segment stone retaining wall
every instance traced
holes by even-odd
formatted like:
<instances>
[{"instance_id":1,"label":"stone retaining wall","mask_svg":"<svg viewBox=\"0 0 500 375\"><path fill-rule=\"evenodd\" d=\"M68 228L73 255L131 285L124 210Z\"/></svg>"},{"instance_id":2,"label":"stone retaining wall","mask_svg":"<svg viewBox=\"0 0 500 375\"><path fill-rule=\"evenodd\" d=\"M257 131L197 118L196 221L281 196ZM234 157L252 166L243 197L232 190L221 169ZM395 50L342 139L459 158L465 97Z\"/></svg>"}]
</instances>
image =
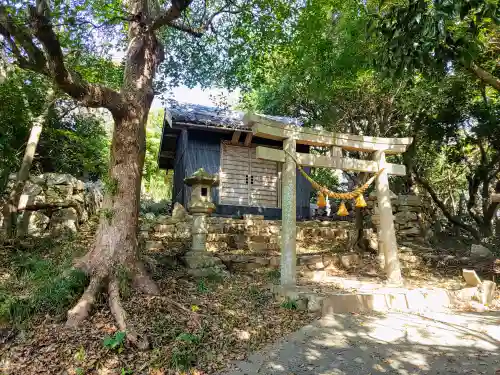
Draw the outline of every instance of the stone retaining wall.
<instances>
[{"instance_id":1,"label":"stone retaining wall","mask_svg":"<svg viewBox=\"0 0 500 375\"><path fill-rule=\"evenodd\" d=\"M220 217L209 217L208 222L208 228L207 247L208 251L219 253L222 258L228 262L237 263L248 263L249 258L267 259L258 262L272 263L271 257L279 257L281 221L275 220L251 219L236 219ZM184 254L190 246L192 216L186 215L181 218L174 218L167 216L162 216L143 218L140 227L140 237L147 252L160 252L175 256ZM297 241L298 253L308 253L330 251L335 248L344 249L352 232L355 224L349 222L315 221L297 222Z\"/></svg>"},{"instance_id":2,"label":"stone retaining wall","mask_svg":"<svg viewBox=\"0 0 500 375\"><path fill-rule=\"evenodd\" d=\"M274 251L279 251L281 220L263 220L249 215L247 219L238 219L219 217L209 217L208 222L208 232L207 247L209 251L218 252L233 250L240 250L244 253L260 253L264 254ZM176 204L177 210L172 216L148 214L142 218L140 229L140 237L144 240L146 251L165 251L175 254L185 252L191 240L191 229L192 217L186 213L182 206ZM355 224L350 221L330 221L312 220L297 223L297 237L299 252L311 252L316 244L316 250L330 246L337 246L347 243ZM396 233L400 239L415 237L425 237L429 235L429 216L430 202L418 196L410 195L401 195L392 199ZM376 198L372 193L367 201L367 213L365 217L370 227L376 230L379 222Z\"/></svg>"},{"instance_id":3,"label":"stone retaining wall","mask_svg":"<svg viewBox=\"0 0 500 375\"><path fill-rule=\"evenodd\" d=\"M393 195L391 202L393 211L396 234L400 239L419 237L427 239L432 235L430 228L430 217L431 203L428 198L415 195L401 195L397 196ZM376 195L372 193L368 198L367 203L368 212L367 219L376 231L379 224L378 206L377 204Z\"/></svg>"},{"instance_id":4,"label":"stone retaining wall","mask_svg":"<svg viewBox=\"0 0 500 375\"><path fill-rule=\"evenodd\" d=\"M85 183L68 174L47 173L39 176L31 176L25 185L18 208L23 213L18 216L18 234L23 235L39 236L52 235L56 236L66 233L76 233L80 225L85 222L101 207L103 198L103 189L101 183ZM15 182L15 174L9 177L9 182L4 193L4 200L8 196ZM3 214L0 212L0 228L3 227Z\"/></svg>"}]
</instances>

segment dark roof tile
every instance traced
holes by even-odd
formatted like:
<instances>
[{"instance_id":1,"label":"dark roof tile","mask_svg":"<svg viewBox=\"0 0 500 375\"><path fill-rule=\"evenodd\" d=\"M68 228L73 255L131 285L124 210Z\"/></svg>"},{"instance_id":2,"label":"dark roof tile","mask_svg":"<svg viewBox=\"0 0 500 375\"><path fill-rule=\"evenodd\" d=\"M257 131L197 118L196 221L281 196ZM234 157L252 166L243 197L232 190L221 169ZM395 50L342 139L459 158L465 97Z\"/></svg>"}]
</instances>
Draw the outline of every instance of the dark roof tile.
<instances>
[{"instance_id":1,"label":"dark roof tile","mask_svg":"<svg viewBox=\"0 0 500 375\"><path fill-rule=\"evenodd\" d=\"M181 122L216 127L231 128L245 130L250 130L243 122L244 113L242 112L217 107L213 107L195 104L185 103L180 103L176 101L170 101L167 107L167 111L171 114L173 124ZM302 122L297 119L289 117L267 116L266 117L290 124L300 126L302 126Z\"/></svg>"}]
</instances>

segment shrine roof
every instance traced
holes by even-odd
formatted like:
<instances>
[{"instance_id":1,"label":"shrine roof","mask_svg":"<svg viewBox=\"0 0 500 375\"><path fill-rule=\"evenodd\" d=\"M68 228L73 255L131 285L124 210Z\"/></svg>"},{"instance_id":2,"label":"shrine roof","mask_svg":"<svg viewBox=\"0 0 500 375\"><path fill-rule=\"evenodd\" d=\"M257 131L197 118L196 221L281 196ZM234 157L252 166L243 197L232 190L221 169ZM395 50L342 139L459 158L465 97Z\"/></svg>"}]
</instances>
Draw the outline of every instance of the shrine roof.
<instances>
[{"instance_id":1,"label":"shrine roof","mask_svg":"<svg viewBox=\"0 0 500 375\"><path fill-rule=\"evenodd\" d=\"M243 120L244 112L233 110L226 108L187 103L182 103L175 101L170 101L166 108L166 119L170 126L177 124L185 124L202 125L208 127L231 129L246 131L251 131L251 127L245 124ZM290 125L302 126L302 121L298 119L290 117L264 115L264 117Z\"/></svg>"}]
</instances>

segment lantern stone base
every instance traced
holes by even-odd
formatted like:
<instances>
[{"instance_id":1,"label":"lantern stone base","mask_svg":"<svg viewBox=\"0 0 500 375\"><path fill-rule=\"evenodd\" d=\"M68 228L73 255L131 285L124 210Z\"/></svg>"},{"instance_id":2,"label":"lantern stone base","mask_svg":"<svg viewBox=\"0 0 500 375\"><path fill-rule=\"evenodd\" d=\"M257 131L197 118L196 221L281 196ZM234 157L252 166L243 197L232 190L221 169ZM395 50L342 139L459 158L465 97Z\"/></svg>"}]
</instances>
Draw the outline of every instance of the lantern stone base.
<instances>
[{"instance_id":1,"label":"lantern stone base","mask_svg":"<svg viewBox=\"0 0 500 375\"><path fill-rule=\"evenodd\" d=\"M212 255L208 251L191 250L186 253L184 258L188 269L188 274L195 277L204 277L212 275L218 275L224 277L229 276L229 272L227 270L225 266L220 259Z\"/></svg>"}]
</instances>

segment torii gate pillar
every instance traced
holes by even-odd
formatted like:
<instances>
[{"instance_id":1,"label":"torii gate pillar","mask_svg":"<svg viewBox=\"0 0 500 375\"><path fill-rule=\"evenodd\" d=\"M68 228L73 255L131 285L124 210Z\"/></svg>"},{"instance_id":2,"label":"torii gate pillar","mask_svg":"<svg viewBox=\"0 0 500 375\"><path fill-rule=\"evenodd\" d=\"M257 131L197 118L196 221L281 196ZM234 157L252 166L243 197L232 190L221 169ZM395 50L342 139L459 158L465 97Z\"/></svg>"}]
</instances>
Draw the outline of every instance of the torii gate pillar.
<instances>
[{"instance_id":1,"label":"torii gate pillar","mask_svg":"<svg viewBox=\"0 0 500 375\"><path fill-rule=\"evenodd\" d=\"M402 277L398 259L397 246L392 209L387 170L384 169L375 180L375 185L377 196L379 215L380 220L379 229L379 253L383 253L385 260L385 269L388 281L392 284L402 284ZM375 151L372 158L379 164L379 170L386 167L385 151Z\"/></svg>"},{"instance_id":2,"label":"torii gate pillar","mask_svg":"<svg viewBox=\"0 0 500 375\"><path fill-rule=\"evenodd\" d=\"M286 153L282 169L282 221L280 269L281 277L281 286L296 286L296 165L293 159ZM295 139L289 138L283 141L283 149L293 155L295 155L296 147L296 143Z\"/></svg>"}]
</instances>

